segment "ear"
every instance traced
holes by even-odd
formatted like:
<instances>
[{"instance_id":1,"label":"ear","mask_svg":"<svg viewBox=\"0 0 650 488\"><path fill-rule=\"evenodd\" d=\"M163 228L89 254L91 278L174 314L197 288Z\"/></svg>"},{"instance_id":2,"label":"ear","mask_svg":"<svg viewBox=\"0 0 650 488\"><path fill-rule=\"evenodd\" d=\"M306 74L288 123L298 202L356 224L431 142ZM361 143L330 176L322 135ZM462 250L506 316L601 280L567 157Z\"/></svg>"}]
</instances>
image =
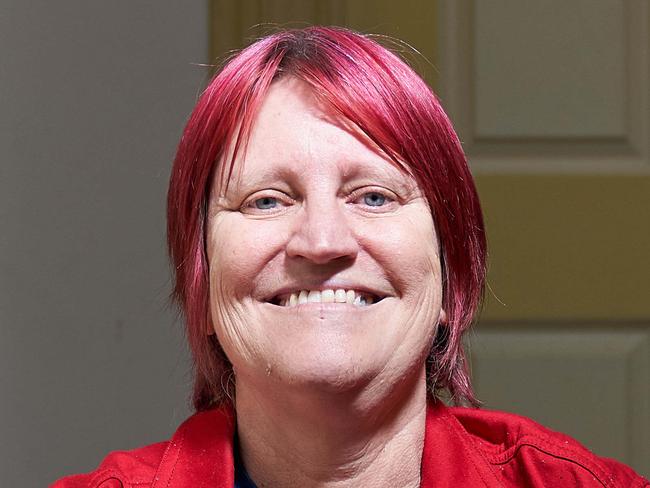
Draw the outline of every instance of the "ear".
<instances>
[{"instance_id":1,"label":"ear","mask_svg":"<svg viewBox=\"0 0 650 488\"><path fill-rule=\"evenodd\" d=\"M209 309L207 314L206 321L206 329L205 331L208 336L216 334L215 333L210 310Z\"/></svg>"},{"instance_id":2,"label":"ear","mask_svg":"<svg viewBox=\"0 0 650 488\"><path fill-rule=\"evenodd\" d=\"M445 310L441 308L439 316L439 320L438 323L443 325L447 324L447 315Z\"/></svg>"}]
</instances>

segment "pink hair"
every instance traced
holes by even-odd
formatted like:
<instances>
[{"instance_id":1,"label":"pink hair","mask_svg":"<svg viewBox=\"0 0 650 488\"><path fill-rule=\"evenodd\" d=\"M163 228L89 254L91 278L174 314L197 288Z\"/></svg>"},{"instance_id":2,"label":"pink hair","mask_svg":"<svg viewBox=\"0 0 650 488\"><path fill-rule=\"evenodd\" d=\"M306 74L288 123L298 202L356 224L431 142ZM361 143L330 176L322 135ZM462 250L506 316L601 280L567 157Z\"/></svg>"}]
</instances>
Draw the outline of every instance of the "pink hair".
<instances>
[{"instance_id":1,"label":"pink hair","mask_svg":"<svg viewBox=\"0 0 650 488\"><path fill-rule=\"evenodd\" d=\"M214 335L210 335L208 269L205 241L206 211L214 171L229 142L234 141L235 150L227 170L229 174L237 153L244 148L259 105L272 82L283 76L292 76L311 84L315 94L362 131L400 167L415 177L428 200L440 241L443 276L443 305L448 320L440 325L427 362L427 380L430 391L436 397L446 390L456 404L477 404L471 386L462 340L463 333L470 327L483 296L486 267L486 241L480 203L462 148L449 120L432 91L418 75L397 56L368 37L342 28L328 27L311 27L303 29L283 31L258 40L232 58L213 79L200 98L184 130L173 166L168 195L168 247L175 275L174 297L181 307L195 364L194 405L198 411L226 401L227 393L223 384L233 371ZM224 163L219 171L227 171Z\"/></svg>"}]
</instances>

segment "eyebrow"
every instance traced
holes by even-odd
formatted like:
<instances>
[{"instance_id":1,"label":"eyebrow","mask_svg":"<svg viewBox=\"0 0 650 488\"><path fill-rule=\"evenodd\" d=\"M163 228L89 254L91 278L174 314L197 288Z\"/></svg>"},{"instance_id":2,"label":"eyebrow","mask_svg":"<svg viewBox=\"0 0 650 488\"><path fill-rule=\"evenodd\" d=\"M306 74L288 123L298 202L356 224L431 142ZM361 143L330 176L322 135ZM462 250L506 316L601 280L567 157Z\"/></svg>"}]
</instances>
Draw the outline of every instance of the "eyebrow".
<instances>
[{"instance_id":1,"label":"eyebrow","mask_svg":"<svg viewBox=\"0 0 650 488\"><path fill-rule=\"evenodd\" d=\"M356 179L365 179L389 182L403 192L407 193L417 189L417 183L413 177L389 161L385 161L392 169L382 168L370 160L353 160L347 161L343 160L339 163L334 162L331 164L342 164L346 166L342 171L344 183ZM296 181L302 168L297 171L280 163L267 166L257 172L247 174L244 170L240 176L231 175L231 179L228 185L228 190L223 197L227 200L233 199L241 193L246 193L254 188L271 185L279 186Z\"/></svg>"},{"instance_id":2,"label":"eyebrow","mask_svg":"<svg viewBox=\"0 0 650 488\"><path fill-rule=\"evenodd\" d=\"M414 177L399 167L392 161L383 159L387 166L380 166L369 161L360 161L360 164L353 166L350 172L344 176L347 181L366 178L372 180L378 180L382 182L388 182L406 197L413 192L418 190L418 184Z\"/></svg>"},{"instance_id":3,"label":"eyebrow","mask_svg":"<svg viewBox=\"0 0 650 488\"><path fill-rule=\"evenodd\" d=\"M235 194L241 193L242 191L275 182L283 181L294 176L292 171L277 165L272 165L254 173L246 174L244 170L241 175L236 176L232 175L228 185L228 190L224 196L228 198Z\"/></svg>"}]
</instances>

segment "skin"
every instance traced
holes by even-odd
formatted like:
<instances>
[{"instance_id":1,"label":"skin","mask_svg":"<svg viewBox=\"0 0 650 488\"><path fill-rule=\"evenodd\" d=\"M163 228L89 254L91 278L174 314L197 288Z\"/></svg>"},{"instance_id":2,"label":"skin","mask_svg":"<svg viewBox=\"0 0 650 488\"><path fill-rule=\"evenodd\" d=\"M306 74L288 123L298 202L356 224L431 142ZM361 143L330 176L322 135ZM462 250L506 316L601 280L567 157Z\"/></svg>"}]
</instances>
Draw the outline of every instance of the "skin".
<instances>
[{"instance_id":1,"label":"skin","mask_svg":"<svg viewBox=\"0 0 650 488\"><path fill-rule=\"evenodd\" d=\"M228 187L216 177L210 199L207 234L212 325L234 369L236 389L235 405L243 460L250 475L260 487L418 486L426 409L425 360L438 323L444 319L438 242L430 210L414 179L394 166L388 159L317 100L306 83L289 77L273 83L256 117L246 153L238 157ZM366 307L337 303L313 303L284 308L268 302L280 292L320 288L365 289L385 299Z\"/></svg>"}]
</instances>

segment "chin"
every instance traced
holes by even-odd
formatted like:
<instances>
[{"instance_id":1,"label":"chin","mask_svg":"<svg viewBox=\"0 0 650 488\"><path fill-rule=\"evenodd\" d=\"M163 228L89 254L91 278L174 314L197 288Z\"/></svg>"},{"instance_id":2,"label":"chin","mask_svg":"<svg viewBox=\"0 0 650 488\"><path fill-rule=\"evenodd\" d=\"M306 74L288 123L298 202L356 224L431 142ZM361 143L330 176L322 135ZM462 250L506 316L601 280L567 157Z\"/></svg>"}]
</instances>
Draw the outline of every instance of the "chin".
<instances>
[{"instance_id":1,"label":"chin","mask_svg":"<svg viewBox=\"0 0 650 488\"><path fill-rule=\"evenodd\" d=\"M271 371L270 377L274 380L282 383L285 388L295 389L303 392L340 393L353 392L364 388L383 370L381 366L373 364L366 364L358 357L346 356L340 352L330 355L317 352L309 357L302 355L299 359L295 356L275 365L275 371Z\"/></svg>"}]
</instances>

